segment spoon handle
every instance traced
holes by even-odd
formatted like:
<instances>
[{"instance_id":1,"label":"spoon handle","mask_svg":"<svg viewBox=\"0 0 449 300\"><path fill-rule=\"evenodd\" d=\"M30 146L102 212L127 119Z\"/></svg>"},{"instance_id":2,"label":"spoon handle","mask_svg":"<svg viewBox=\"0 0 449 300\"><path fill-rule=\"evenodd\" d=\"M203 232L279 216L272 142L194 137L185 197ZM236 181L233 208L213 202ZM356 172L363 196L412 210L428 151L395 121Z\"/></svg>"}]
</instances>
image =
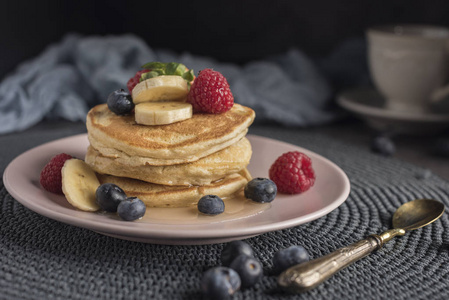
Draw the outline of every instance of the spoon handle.
<instances>
[{"instance_id":1,"label":"spoon handle","mask_svg":"<svg viewBox=\"0 0 449 300\"><path fill-rule=\"evenodd\" d=\"M372 235L363 240L337 250L327 255L305 263L294 266L288 269L281 274L278 279L278 284L283 288L292 292L300 292L310 290L318 285L340 270L346 267L350 264L366 256L375 250L381 248L383 244L392 238L397 235L402 235L406 232L402 229L394 229L385 232L380 235Z\"/></svg>"}]
</instances>

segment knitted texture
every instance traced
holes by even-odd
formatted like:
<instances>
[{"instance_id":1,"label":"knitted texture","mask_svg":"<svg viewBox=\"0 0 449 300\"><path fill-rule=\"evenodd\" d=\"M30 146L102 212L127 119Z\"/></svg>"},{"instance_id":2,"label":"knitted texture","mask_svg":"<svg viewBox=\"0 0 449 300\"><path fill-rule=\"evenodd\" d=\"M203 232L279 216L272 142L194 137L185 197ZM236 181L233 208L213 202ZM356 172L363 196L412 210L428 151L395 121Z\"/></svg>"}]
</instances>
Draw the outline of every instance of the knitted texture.
<instances>
[{"instance_id":1,"label":"knitted texture","mask_svg":"<svg viewBox=\"0 0 449 300\"><path fill-rule=\"evenodd\" d=\"M312 222L292 228L268 233L245 240L253 247L256 257L261 261L265 273L263 279L253 287L238 292L232 299L449 299L449 218L447 212L435 223L392 240L381 249L338 273L312 291L298 295L285 294L276 287L276 276L270 274L271 260L275 252L291 245L303 245L314 259L364 238L370 234L382 232L390 227L392 214L401 204L416 198L434 198L449 206L449 183L434 175L421 177L422 169L400 161L371 154L368 150L346 145L325 136L259 126L252 132L280 138L319 153L335 162L347 173L352 185L350 196L338 209ZM137 243L107 237L88 230L67 225L41 216L27 209L12 198L1 183L0 195L0 299L201 299L200 282L202 274L208 269L220 264L220 254L224 244L193 246L172 246Z\"/></svg>"}]
</instances>

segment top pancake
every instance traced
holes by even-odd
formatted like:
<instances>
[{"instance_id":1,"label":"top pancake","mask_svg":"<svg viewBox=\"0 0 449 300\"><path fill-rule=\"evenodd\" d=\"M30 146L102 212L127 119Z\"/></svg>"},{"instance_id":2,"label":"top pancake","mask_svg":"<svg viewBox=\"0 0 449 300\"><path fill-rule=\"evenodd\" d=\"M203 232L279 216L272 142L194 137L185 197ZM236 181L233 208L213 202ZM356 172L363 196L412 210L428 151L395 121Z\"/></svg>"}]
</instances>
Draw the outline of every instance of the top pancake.
<instances>
[{"instance_id":1,"label":"top pancake","mask_svg":"<svg viewBox=\"0 0 449 300\"><path fill-rule=\"evenodd\" d=\"M209 114L197 113L190 119L184 121L166 125L148 126L136 124L134 115L124 116L117 116L109 110L106 104L96 106L89 111L86 123L89 140L93 147L99 151L103 156L116 158L125 157L129 165L168 165L192 162L229 146L241 139L246 133L248 128L254 120L255 115L254 110L236 103L228 112L221 114Z\"/></svg>"}]
</instances>

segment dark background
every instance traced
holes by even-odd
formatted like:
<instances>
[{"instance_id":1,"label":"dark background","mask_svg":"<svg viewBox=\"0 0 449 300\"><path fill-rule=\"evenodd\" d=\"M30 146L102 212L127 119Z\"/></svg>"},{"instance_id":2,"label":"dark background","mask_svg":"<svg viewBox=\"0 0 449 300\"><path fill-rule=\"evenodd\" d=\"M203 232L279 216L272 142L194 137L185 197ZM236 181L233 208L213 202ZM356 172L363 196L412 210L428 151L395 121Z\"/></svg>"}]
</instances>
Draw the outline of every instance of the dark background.
<instances>
[{"instance_id":1,"label":"dark background","mask_svg":"<svg viewBox=\"0 0 449 300\"><path fill-rule=\"evenodd\" d=\"M292 47L298 47L313 57L322 57L327 55L345 39L353 37L362 37L366 28L372 25L388 23L422 23L449 26L449 1L378 0L374 1L352 0L272 1L237 0L219 1L125 1L2 1L0 25L2 43L0 49L0 78L15 68L19 62L37 55L50 43L57 42L68 32L75 32L87 35L94 34L104 35L110 34L133 33L143 38L151 47L171 49L179 53L183 52L214 57L220 61L240 63L261 59L269 55L281 53Z\"/></svg>"}]
</instances>

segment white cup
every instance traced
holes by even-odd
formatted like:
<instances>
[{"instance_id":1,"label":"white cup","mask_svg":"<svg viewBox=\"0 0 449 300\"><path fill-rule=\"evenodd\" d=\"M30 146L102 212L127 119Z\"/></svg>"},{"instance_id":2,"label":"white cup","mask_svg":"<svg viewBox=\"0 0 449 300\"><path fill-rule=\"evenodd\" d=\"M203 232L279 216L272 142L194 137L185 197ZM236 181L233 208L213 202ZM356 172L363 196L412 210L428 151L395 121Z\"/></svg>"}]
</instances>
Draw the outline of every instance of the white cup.
<instances>
[{"instance_id":1,"label":"white cup","mask_svg":"<svg viewBox=\"0 0 449 300\"><path fill-rule=\"evenodd\" d=\"M367 30L369 67L375 86L384 97L386 101L386 108L397 111L403 111L415 113L421 113L428 112L432 101L438 101L449 95L449 86L445 86L449 73L449 29L440 27L421 25L393 25L373 27Z\"/></svg>"}]
</instances>

